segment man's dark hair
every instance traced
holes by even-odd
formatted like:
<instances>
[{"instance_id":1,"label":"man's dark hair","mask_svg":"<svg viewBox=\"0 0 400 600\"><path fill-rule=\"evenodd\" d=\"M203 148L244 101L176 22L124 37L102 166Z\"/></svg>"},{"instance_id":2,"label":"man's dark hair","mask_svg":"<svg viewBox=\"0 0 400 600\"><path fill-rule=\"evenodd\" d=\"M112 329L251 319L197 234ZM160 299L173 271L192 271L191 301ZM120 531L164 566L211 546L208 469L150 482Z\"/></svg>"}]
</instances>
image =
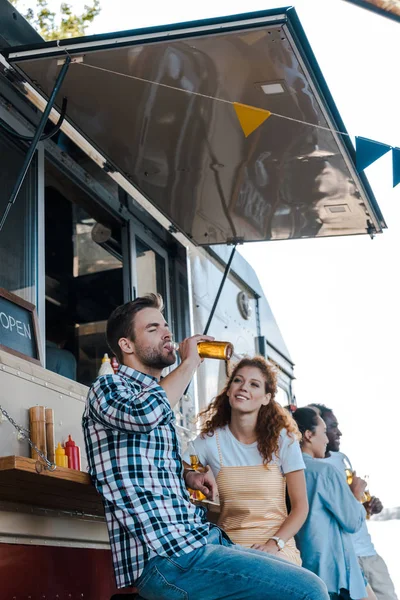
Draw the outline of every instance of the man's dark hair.
<instances>
[{"instance_id":1,"label":"man's dark hair","mask_svg":"<svg viewBox=\"0 0 400 600\"><path fill-rule=\"evenodd\" d=\"M146 308L155 308L162 312L164 307L163 300L161 295L151 293L136 299L123 305L117 307L110 316L107 323L106 334L107 343L112 353L116 356L119 363L123 365L123 354L118 343L119 339L123 338L127 338L134 342L135 337L134 328L135 315L142 310Z\"/></svg>"},{"instance_id":2,"label":"man's dark hair","mask_svg":"<svg viewBox=\"0 0 400 600\"><path fill-rule=\"evenodd\" d=\"M315 407L319 412L322 419L325 420L325 416L328 414L332 414L333 413L333 409L326 407L324 404L312 403L308 405L311 407Z\"/></svg>"}]
</instances>

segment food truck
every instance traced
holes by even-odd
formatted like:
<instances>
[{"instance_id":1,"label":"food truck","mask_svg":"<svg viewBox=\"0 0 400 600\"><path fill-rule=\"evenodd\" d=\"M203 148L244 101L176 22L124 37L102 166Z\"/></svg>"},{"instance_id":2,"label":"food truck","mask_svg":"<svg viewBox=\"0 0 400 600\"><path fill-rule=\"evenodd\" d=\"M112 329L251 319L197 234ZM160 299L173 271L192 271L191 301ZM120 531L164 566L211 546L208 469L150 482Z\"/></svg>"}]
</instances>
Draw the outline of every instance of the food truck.
<instances>
[{"instance_id":1,"label":"food truck","mask_svg":"<svg viewBox=\"0 0 400 600\"><path fill-rule=\"evenodd\" d=\"M116 593L102 503L87 475L81 421L86 395L107 351L104 326L114 307L150 291L163 294L166 317L177 341L201 331L234 344L234 359L259 352L275 364L279 372L279 402L293 405L294 365L255 272L236 249L243 243L358 234L373 236L385 229L385 223L365 176L356 172L354 150L293 7L201 21L45 43L7 0L0 0L0 562L1 600L71 599L108 600ZM205 360L176 410L177 428L184 444L196 434L195 416L214 396L225 380L228 365L223 361ZM46 453L30 443L29 409L37 405L52 410L54 438ZM81 470L55 466L51 445L64 444L70 435L81 450ZM49 368L53 348L57 348L73 371Z\"/></svg>"}]
</instances>

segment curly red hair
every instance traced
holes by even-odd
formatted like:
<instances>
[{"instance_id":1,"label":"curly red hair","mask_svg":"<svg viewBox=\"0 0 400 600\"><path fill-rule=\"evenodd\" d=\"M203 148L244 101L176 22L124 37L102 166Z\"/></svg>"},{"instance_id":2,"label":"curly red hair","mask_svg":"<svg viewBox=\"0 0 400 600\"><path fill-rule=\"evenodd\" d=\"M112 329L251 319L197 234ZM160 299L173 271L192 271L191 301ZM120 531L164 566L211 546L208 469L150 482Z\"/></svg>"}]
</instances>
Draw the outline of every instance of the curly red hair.
<instances>
[{"instance_id":1,"label":"curly red hair","mask_svg":"<svg viewBox=\"0 0 400 600\"><path fill-rule=\"evenodd\" d=\"M258 414L255 431L258 444L258 449L263 458L264 465L268 464L272 459L273 454L279 454L279 438L282 429L286 429L293 439L300 439L299 431L296 423L289 413L274 400L277 393L277 370L260 355L253 358L244 358L235 366L224 388L221 392L199 416L205 419L201 429L201 436L207 435L212 436L217 428L221 428L229 424L231 419L231 408L227 392L232 382L239 370L245 367L254 367L259 369L265 380L265 389L267 394L271 394L270 402L265 406L261 406Z\"/></svg>"}]
</instances>

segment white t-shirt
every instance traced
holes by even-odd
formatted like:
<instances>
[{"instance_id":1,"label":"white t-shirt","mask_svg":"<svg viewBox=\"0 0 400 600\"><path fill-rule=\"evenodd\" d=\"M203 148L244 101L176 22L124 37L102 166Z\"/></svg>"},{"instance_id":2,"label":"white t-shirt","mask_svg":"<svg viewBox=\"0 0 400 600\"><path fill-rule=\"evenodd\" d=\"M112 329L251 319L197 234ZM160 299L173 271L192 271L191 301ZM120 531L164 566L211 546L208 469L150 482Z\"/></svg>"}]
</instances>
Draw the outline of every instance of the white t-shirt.
<instances>
[{"instance_id":1,"label":"white t-shirt","mask_svg":"<svg viewBox=\"0 0 400 600\"><path fill-rule=\"evenodd\" d=\"M364 557L377 555L368 530L367 523L364 519L362 526L358 532L352 534L352 541L357 556ZM322 460L331 464L339 470L346 479L345 467L346 469L346 462L350 465L351 463L343 453L339 452L331 452L329 457Z\"/></svg>"},{"instance_id":2,"label":"white t-shirt","mask_svg":"<svg viewBox=\"0 0 400 600\"><path fill-rule=\"evenodd\" d=\"M221 449L223 466L257 466L263 464L263 458L259 452L257 446L257 442L250 444L245 444L237 440L231 432L228 426L218 429L219 444ZM287 434L287 429L282 429L279 439L279 451L277 455L273 455L270 464L278 464L283 474L305 469L305 466L298 441ZM193 446L200 461L203 465L209 465L216 478L220 470L220 462L215 433L211 436L205 435L204 438L198 436L191 444ZM193 454L190 444L182 458L190 465L190 454Z\"/></svg>"}]
</instances>

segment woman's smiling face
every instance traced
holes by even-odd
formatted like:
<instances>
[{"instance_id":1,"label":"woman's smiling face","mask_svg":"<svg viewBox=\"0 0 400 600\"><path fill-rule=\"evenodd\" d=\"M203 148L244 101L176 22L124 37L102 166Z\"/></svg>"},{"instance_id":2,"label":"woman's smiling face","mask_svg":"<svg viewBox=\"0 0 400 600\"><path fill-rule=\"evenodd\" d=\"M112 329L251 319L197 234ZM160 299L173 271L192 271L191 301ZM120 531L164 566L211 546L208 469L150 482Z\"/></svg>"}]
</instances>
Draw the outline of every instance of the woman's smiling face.
<instances>
[{"instance_id":1,"label":"woman's smiling face","mask_svg":"<svg viewBox=\"0 0 400 600\"><path fill-rule=\"evenodd\" d=\"M227 391L227 394L232 411L237 411L241 413L258 413L262 405L268 405L271 395L266 393L266 381L262 372L256 367L247 366L238 370L233 379Z\"/></svg>"}]
</instances>

